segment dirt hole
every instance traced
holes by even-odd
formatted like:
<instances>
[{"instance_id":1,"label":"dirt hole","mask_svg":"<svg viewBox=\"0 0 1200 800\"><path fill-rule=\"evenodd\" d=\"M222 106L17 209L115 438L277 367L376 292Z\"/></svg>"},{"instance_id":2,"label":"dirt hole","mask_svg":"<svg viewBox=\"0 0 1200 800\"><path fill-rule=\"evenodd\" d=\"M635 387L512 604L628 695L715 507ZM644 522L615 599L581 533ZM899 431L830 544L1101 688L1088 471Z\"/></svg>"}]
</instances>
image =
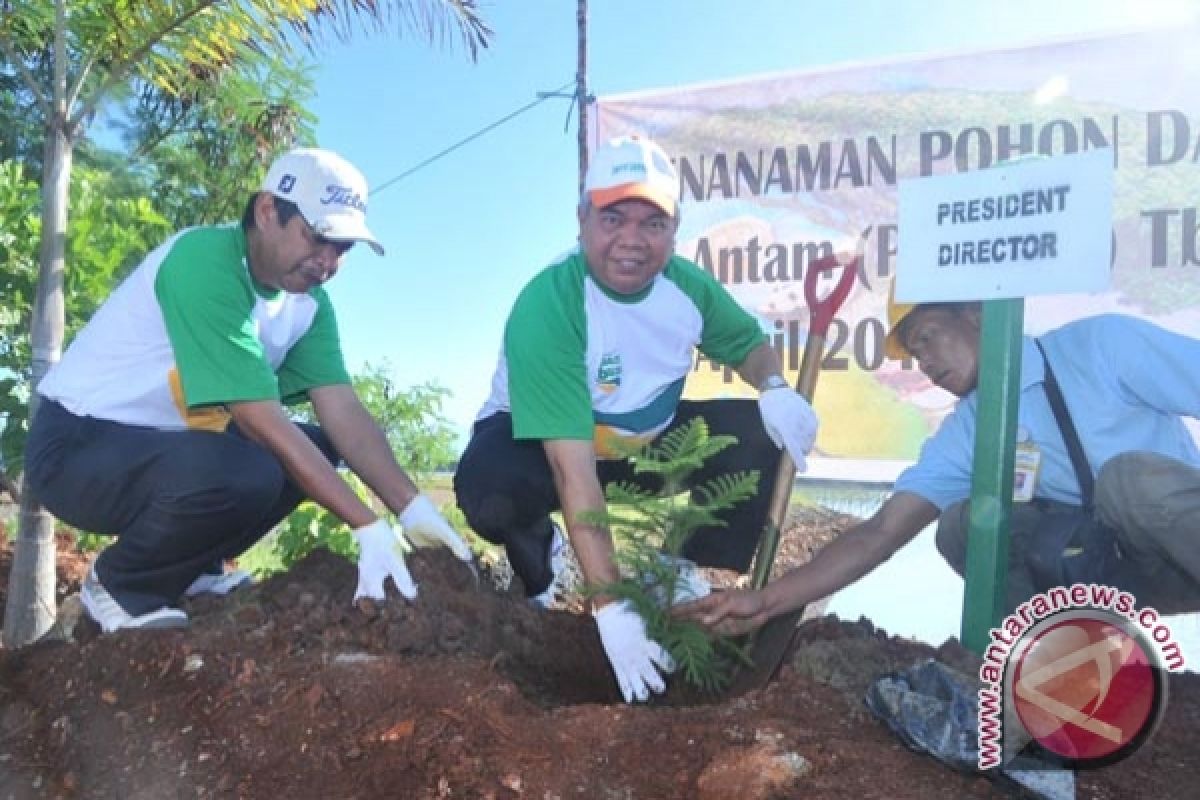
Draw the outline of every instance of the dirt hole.
<instances>
[{"instance_id":1,"label":"dirt hole","mask_svg":"<svg viewBox=\"0 0 1200 800\"><path fill-rule=\"evenodd\" d=\"M387 603L352 602L357 576L354 564L324 549L311 554L288 571L229 597L195 599L187 608L194 618L193 628L210 625L226 629L232 625L239 637L263 640L268 647L294 654L313 652L331 654L335 661L346 664L389 658L454 659L486 662L490 669L510 680L529 701L544 709L590 703L610 703L620 701L591 616L530 607L518 585L502 590L484 565L478 580L446 551L418 551L407 558L420 595L410 604L390 588Z\"/></svg>"}]
</instances>

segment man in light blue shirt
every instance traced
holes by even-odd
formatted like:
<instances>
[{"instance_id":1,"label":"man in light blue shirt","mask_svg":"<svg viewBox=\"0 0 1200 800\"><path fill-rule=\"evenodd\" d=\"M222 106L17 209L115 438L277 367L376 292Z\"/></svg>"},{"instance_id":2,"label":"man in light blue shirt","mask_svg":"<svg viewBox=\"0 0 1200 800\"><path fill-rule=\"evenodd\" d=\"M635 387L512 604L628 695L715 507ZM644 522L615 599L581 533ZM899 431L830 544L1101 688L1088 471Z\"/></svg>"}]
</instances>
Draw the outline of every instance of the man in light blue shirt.
<instances>
[{"instance_id":1,"label":"man in light blue shirt","mask_svg":"<svg viewBox=\"0 0 1200 800\"><path fill-rule=\"evenodd\" d=\"M1115 530L1125 567L1139 577L1139 603L1169 612L1200 609L1200 454L1182 419L1200 417L1200 341L1167 331L1143 320L1117 315L1105 315L1072 322L1039 338L1060 387L1095 479L1094 500L1096 517ZM918 461L897 479L894 493L874 516L842 534L814 558L761 590L718 593L685 607L684 613L721 632L741 633L838 590L874 569L934 520L938 520L937 547L956 572L964 571L976 419L981 307L976 302L911 305L890 304L887 352L892 358L915 357L921 370L936 384L962 399L923 448ZM1032 501L1014 505L1011 521L1007 599L1009 611L1032 596L1036 589L1027 561L1030 542L1047 516L1081 504L1081 489L1045 390L1045 362L1035 340L1026 336L1023 347L1017 435L1040 454L1040 468L1033 474Z\"/></svg>"}]
</instances>

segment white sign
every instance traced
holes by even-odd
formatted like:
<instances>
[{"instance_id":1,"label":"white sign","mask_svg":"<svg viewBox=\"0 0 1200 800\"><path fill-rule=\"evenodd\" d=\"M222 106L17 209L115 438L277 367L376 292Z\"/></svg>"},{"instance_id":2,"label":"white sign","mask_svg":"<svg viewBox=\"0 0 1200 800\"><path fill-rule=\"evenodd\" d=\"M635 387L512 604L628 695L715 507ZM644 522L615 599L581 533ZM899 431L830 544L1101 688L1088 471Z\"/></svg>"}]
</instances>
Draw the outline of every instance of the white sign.
<instances>
[{"instance_id":1,"label":"white sign","mask_svg":"<svg viewBox=\"0 0 1200 800\"><path fill-rule=\"evenodd\" d=\"M899 181L898 239L896 299L903 302L949 302L1101 291L1109 286L1112 256L1113 149L1101 148L1075 154L1017 162L974 172Z\"/></svg>"}]
</instances>

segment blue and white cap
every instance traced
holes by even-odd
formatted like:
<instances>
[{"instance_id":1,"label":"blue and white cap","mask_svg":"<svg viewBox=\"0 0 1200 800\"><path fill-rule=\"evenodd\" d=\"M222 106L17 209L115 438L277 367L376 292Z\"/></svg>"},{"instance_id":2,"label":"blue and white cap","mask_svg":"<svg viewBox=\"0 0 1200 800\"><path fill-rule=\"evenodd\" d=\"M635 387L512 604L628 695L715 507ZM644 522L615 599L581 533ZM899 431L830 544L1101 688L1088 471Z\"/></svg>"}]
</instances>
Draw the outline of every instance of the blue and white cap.
<instances>
[{"instance_id":1,"label":"blue and white cap","mask_svg":"<svg viewBox=\"0 0 1200 800\"><path fill-rule=\"evenodd\" d=\"M305 220L317 234L336 241L364 241L379 255L384 255L384 249L367 227L365 218L368 192L366 180L360 171L349 162L334 152L315 148L297 148L276 159L269 169L262 185L262 190L294 203Z\"/></svg>"}]
</instances>

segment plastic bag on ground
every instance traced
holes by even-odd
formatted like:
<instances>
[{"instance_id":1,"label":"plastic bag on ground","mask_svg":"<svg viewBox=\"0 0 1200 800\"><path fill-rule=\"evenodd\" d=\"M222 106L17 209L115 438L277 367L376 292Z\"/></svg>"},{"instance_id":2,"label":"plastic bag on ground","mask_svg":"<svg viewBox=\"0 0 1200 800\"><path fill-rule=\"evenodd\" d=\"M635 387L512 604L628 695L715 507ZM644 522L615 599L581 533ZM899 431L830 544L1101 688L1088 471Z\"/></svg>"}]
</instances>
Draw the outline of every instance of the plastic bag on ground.
<instances>
[{"instance_id":1,"label":"plastic bag on ground","mask_svg":"<svg viewBox=\"0 0 1200 800\"><path fill-rule=\"evenodd\" d=\"M977 686L973 680L930 658L902 671L883 676L870 685L864 701L871 712L888 726L910 749L929 755L959 771L978 773ZM1017 783L1032 796L1049 800L1067 800L1075 797L1074 773L1068 770L1048 768L1039 770L1024 756L998 771L1004 777ZM990 777L1000 777L993 771L983 773Z\"/></svg>"}]
</instances>

